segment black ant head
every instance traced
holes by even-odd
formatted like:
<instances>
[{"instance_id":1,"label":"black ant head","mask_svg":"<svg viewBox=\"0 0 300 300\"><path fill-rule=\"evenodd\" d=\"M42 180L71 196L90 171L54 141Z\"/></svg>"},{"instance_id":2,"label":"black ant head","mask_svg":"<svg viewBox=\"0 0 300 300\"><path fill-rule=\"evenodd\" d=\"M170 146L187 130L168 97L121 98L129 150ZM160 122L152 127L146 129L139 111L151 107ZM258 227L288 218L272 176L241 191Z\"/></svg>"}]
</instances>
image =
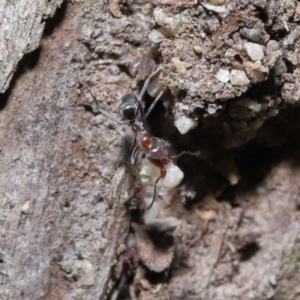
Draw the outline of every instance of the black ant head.
<instances>
[{"instance_id":1,"label":"black ant head","mask_svg":"<svg viewBox=\"0 0 300 300\"><path fill-rule=\"evenodd\" d=\"M118 111L123 120L130 121L134 121L137 117L140 109L140 105L135 95L131 94L127 94L121 98L120 103L118 107Z\"/></svg>"}]
</instances>

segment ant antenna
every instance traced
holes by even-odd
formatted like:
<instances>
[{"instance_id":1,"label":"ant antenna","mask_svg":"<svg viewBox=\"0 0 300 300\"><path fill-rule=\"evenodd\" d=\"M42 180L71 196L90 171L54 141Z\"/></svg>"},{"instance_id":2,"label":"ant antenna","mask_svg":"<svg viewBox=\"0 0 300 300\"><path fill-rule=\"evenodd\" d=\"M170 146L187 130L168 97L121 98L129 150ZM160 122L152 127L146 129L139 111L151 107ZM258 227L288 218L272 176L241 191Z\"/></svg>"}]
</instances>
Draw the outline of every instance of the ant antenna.
<instances>
[{"instance_id":1,"label":"ant antenna","mask_svg":"<svg viewBox=\"0 0 300 300\"><path fill-rule=\"evenodd\" d=\"M104 115L113 121L119 124L125 125L124 124L126 123L123 121L118 119L106 111L100 108L97 101L95 97L88 88L87 89L89 93L92 97L100 113Z\"/></svg>"},{"instance_id":2,"label":"ant antenna","mask_svg":"<svg viewBox=\"0 0 300 300\"><path fill-rule=\"evenodd\" d=\"M159 99L160 99L164 92L164 91L163 89L152 103L149 108L145 116L145 120L147 118L155 106Z\"/></svg>"},{"instance_id":3,"label":"ant antenna","mask_svg":"<svg viewBox=\"0 0 300 300\"><path fill-rule=\"evenodd\" d=\"M151 79L152 78L163 69L162 68L160 65L153 73L149 75L145 82L141 92L138 99L140 103L143 97L148 86Z\"/></svg>"}]
</instances>

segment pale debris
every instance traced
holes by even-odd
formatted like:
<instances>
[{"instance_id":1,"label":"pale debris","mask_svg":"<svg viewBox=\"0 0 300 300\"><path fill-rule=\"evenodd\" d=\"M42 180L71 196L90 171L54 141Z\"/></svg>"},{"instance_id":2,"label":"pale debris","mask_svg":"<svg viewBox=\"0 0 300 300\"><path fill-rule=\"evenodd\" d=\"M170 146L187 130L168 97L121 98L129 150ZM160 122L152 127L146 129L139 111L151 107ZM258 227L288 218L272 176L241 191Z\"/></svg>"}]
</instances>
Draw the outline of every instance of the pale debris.
<instances>
[{"instance_id":1,"label":"pale debris","mask_svg":"<svg viewBox=\"0 0 300 300\"><path fill-rule=\"evenodd\" d=\"M186 133L197 125L197 121L196 123L195 120L184 116L180 116L174 123L174 124L177 128L181 134L185 134Z\"/></svg>"},{"instance_id":2,"label":"pale debris","mask_svg":"<svg viewBox=\"0 0 300 300\"><path fill-rule=\"evenodd\" d=\"M230 74L228 70L220 68L216 74L215 75L216 78L221 82L225 83L229 81L229 78Z\"/></svg>"},{"instance_id":3,"label":"pale debris","mask_svg":"<svg viewBox=\"0 0 300 300\"><path fill-rule=\"evenodd\" d=\"M186 73L188 64L182 61L177 57L172 58L172 63L175 68L176 72L180 74L184 74Z\"/></svg>"},{"instance_id":4,"label":"pale debris","mask_svg":"<svg viewBox=\"0 0 300 300\"><path fill-rule=\"evenodd\" d=\"M229 11L223 4L222 6L210 4L211 3L202 3L202 7L203 6L207 9L211 11L213 11L220 14L228 14L229 12Z\"/></svg>"},{"instance_id":5,"label":"pale debris","mask_svg":"<svg viewBox=\"0 0 300 300\"><path fill-rule=\"evenodd\" d=\"M91 286L95 284L95 271L93 266L92 263L86 260L85 259L82 263L80 273L80 277L77 283L78 286L80 287L87 286Z\"/></svg>"},{"instance_id":6,"label":"pale debris","mask_svg":"<svg viewBox=\"0 0 300 300\"><path fill-rule=\"evenodd\" d=\"M237 86L248 85L249 83L249 79L247 77L245 72L244 71L236 70L232 70L230 76L230 80L233 85L239 85Z\"/></svg>"},{"instance_id":7,"label":"pale debris","mask_svg":"<svg viewBox=\"0 0 300 300\"><path fill-rule=\"evenodd\" d=\"M264 57L263 46L260 45L255 43L248 42L244 44L244 47L246 51L249 56L253 61L262 60Z\"/></svg>"},{"instance_id":8,"label":"pale debris","mask_svg":"<svg viewBox=\"0 0 300 300\"><path fill-rule=\"evenodd\" d=\"M163 27L167 32L174 36L176 36L182 27L190 23L191 23L191 19L186 15L185 14L181 14L171 15L171 14L164 11L165 10L159 7L156 7L153 13L154 18L156 22L156 23Z\"/></svg>"},{"instance_id":9,"label":"pale debris","mask_svg":"<svg viewBox=\"0 0 300 300\"><path fill-rule=\"evenodd\" d=\"M269 72L269 68L268 67L264 67L261 63L262 62L258 60L253 63L251 62L244 62L244 64L243 65L248 76L252 81L257 82L261 82L265 80L266 79Z\"/></svg>"},{"instance_id":10,"label":"pale debris","mask_svg":"<svg viewBox=\"0 0 300 300\"><path fill-rule=\"evenodd\" d=\"M161 195L165 195L169 193L169 192L180 184L184 176L183 172L179 169L180 168L172 163L174 162L169 162L166 167L167 172L165 178L159 180L157 184L157 194ZM150 193L154 183L160 175L160 169L154 165L146 158L144 158L141 164L141 169L139 173L141 177L141 180L144 186L150 187L147 189Z\"/></svg>"},{"instance_id":11,"label":"pale debris","mask_svg":"<svg viewBox=\"0 0 300 300\"><path fill-rule=\"evenodd\" d=\"M160 28L154 28L150 33L148 36L148 37L150 41L155 43L159 43L167 39L169 36L170 35L168 31L167 31L162 27L158 27Z\"/></svg>"},{"instance_id":12,"label":"pale debris","mask_svg":"<svg viewBox=\"0 0 300 300\"><path fill-rule=\"evenodd\" d=\"M30 209L30 201L28 200L26 201L25 202L22 206L21 209L22 213L27 214L29 213Z\"/></svg>"}]
</instances>

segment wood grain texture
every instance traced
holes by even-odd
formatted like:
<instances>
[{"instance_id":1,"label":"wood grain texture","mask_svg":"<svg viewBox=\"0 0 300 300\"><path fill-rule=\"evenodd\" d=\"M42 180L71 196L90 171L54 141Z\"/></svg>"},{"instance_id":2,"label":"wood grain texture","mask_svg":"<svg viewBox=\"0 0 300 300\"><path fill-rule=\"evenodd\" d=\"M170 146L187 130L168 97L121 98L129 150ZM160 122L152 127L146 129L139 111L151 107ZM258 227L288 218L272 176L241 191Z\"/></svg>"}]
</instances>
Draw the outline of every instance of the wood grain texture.
<instances>
[{"instance_id":1,"label":"wood grain texture","mask_svg":"<svg viewBox=\"0 0 300 300\"><path fill-rule=\"evenodd\" d=\"M16 1L0 1L0 13L1 17L0 26L0 68L1 72L0 85L0 93L3 93L7 89L19 62L25 54L37 49L39 46L45 25L45 20L50 17L52 17L56 10L64 0L54 0L50 1L42 0L35 0L31 1L27 0L18 0Z\"/></svg>"},{"instance_id":2,"label":"wood grain texture","mask_svg":"<svg viewBox=\"0 0 300 300\"><path fill-rule=\"evenodd\" d=\"M94 104L80 83L89 81L85 68L94 69L87 48L78 40L86 35L82 31L92 25L94 18L82 16L88 11L93 10L95 15L103 8L98 3L93 5L84 1L72 5L65 2L54 17L60 20L59 28L56 20L41 40L35 34L35 43L25 49L29 52L40 44L40 48L29 55L22 61L9 91L2 99L5 104L1 111L0 132L1 145L0 162L1 166L0 185L0 253L1 257L0 270L0 299L102 299L107 289L112 269L115 263L117 251L124 241L124 233L128 231L128 218L124 204L128 198L125 166L121 158L122 148L122 136L127 135L123 128L108 128L110 122L101 116L95 116L90 109L86 110L84 104ZM98 91L110 90L106 83L100 80L98 84ZM39 24L36 29L41 37L43 26ZM123 89L127 89L130 80L128 75ZM49 8L39 15L52 14ZM118 95L110 101L113 108ZM118 91L117 83L113 84L113 90ZM31 8L29 15L35 10Z\"/></svg>"}]
</instances>

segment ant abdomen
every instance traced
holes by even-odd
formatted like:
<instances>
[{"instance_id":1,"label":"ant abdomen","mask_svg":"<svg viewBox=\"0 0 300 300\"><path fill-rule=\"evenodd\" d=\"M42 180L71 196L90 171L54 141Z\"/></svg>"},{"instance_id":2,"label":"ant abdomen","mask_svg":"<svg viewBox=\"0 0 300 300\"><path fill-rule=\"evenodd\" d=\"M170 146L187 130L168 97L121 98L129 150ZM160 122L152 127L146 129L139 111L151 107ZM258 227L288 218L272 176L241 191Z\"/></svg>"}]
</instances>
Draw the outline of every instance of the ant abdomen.
<instances>
[{"instance_id":1,"label":"ant abdomen","mask_svg":"<svg viewBox=\"0 0 300 300\"><path fill-rule=\"evenodd\" d=\"M148 151L146 155L149 161L150 161L156 166L160 168L161 172L161 177L164 178L165 176L165 172L164 172L166 164L171 161L170 148L171 145L167 142L161 139L152 136L151 141L151 147Z\"/></svg>"}]
</instances>

